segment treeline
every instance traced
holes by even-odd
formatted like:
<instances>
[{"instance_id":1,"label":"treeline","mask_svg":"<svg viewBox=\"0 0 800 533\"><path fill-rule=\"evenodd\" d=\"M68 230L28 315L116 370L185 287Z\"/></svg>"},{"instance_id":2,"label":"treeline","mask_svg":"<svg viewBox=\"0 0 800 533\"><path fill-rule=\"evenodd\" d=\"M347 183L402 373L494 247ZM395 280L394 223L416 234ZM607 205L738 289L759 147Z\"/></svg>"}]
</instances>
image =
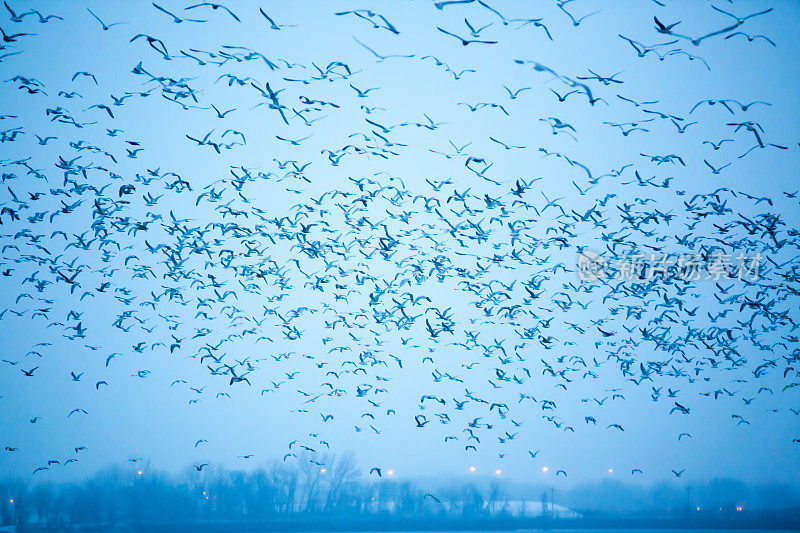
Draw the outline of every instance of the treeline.
<instances>
[{"instance_id":1,"label":"treeline","mask_svg":"<svg viewBox=\"0 0 800 533\"><path fill-rule=\"evenodd\" d=\"M622 516L685 518L695 513L705 516L735 516L739 513L774 511L797 513L800 501L797 488L784 486L757 487L731 480L716 480L706 484L677 486L665 484L646 487L609 481L558 491L546 486L511 483L498 478L471 478L407 481L372 476L363 478L351 455L324 458L323 465L300 461L296 464L276 463L247 472L223 470L207 466L199 470L192 466L181 475L170 476L136 464L106 469L78 483L55 484L42 481L32 484L11 480L0 481L0 523L49 527L226 522L266 522L278 520L305 520L316 517L354 518L373 517L487 518L517 516L577 517Z\"/></svg>"}]
</instances>

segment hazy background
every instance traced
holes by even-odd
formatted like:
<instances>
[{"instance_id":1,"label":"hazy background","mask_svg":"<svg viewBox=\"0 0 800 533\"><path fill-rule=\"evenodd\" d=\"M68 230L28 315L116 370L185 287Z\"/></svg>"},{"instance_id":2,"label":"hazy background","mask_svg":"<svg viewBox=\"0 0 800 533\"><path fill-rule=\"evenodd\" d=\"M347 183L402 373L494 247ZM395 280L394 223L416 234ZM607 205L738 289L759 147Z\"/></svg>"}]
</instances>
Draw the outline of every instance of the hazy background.
<instances>
[{"instance_id":1,"label":"hazy background","mask_svg":"<svg viewBox=\"0 0 800 533\"><path fill-rule=\"evenodd\" d=\"M608 191L628 198L658 194L658 209L681 211L686 197L723 187L776 197L796 187L799 130L797 86L800 6L790 1L720 3L739 13L774 5L775 12L748 22L742 30L768 35L778 46L741 39L709 39L696 48L682 41L679 46L706 59L712 70L683 56L639 58L619 33L649 44L667 40L652 29L654 13L664 20L684 20L679 29L693 36L730 23L705 3L677 0L664 9L649 1L600 2L579 0L567 6L578 15L602 10L576 27L553 3L491 2L509 18L542 17L555 40L531 25L516 30L474 6L452 6L440 11L426 1L387 2L375 7L401 31L397 36L351 16L334 16L335 11L365 7L355 2L262 2L275 22L297 26L270 32L253 2L225 2L244 22L206 9L184 13L210 22L175 24L147 2L14 2L17 12L33 7L66 20L12 24L0 14L3 30L38 34L24 39L24 52L0 63L3 81L17 74L40 79L49 96L24 94L13 82L0 86L0 113L20 116L2 121L0 128L23 125L27 133L17 142L0 144L0 160L35 157L31 164L48 176L48 185L7 185L18 189L59 187L63 173L53 166L59 156L76 157L65 143L85 139L95 144L116 142L117 172L128 178L154 168L176 172L190 181L195 193L160 208L203 225L220 217L207 204L193 205L201 188L229 175L231 164L276 171L272 158L314 161L306 173L313 183L256 184L247 195L258 207L279 216L298 198L281 187L303 188L303 199L345 185L347 178L384 172L402 178L409 190L431 192L424 179L454 178L459 191L471 186L473 195L493 191L462 167L427 150L452 151L448 139L496 162L490 175L512 187L515 179L540 177L530 195L568 198L561 203L581 212ZM171 355L163 349L133 353L134 343L170 339L161 325L158 336L136 329L127 335L109 326L122 307L109 298L80 303L88 333L85 343L65 340L62 328L7 313L0 324L3 357L22 366L0 365L0 445L19 447L20 453L0 453L0 472L26 477L49 459L66 459L77 445L89 448L76 463L36 475L56 481L76 480L108 464L142 457L140 465L174 472L204 462L245 469L284 456L289 441L328 442L333 452L353 451L365 476L372 465L394 470L396 478L475 472L563 486L608 477L630 480L633 467L644 470L643 482L674 478L669 470L687 469L682 480L697 481L723 475L757 483L793 483L798 477L798 418L787 410L800 407L797 389L779 393L785 383L778 372L743 385L729 382L735 377L752 378L751 367L693 384L664 377L636 386L609 366L598 369L599 380L578 380L563 391L542 375L539 359L568 354L569 348L528 353L534 378L528 393L557 401L559 414L576 432L563 432L542 419L539 408L514 406L508 417L524 422L515 440L503 445L487 432L477 453L464 453L463 441L443 447L443 435L461 433L463 424L415 430L413 420L422 393L450 398L467 388L481 396L492 373L459 374L465 384L432 383L430 366L420 363L430 344L422 337L419 350L400 345L398 335L387 335L383 351L404 356L404 366L376 370L392 382L381 409L396 409L398 416L379 420L380 436L365 426L351 386L349 397L319 399L306 414L298 391L318 386L324 376L304 354L323 359L328 348L348 341L341 330L330 346L319 345L321 317L316 315L299 343L284 342L279 329L265 332L275 343L240 344L231 356L262 358L251 388L210 375L188 346ZM443 125L433 132L423 128L405 129L391 139L411 146L395 159L345 157L340 167L330 167L320 150L342 148L351 132L366 131L359 104L385 108L366 117L383 124L425 121L424 113ZM139 61L154 75L191 78L202 102L236 110L221 122L210 109L185 111L157 94L128 100L111 122L102 110L85 108L140 86L145 79L129 73ZM309 127L284 124L249 92L214 80L231 70L285 90L280 100L296 106L300 94L348 106ZM240 45L308 67L271 71L260 61L199 69L192 60L163 60L142 41L128 42L139 31L164 39L172 55L190 48L218 51L222 45ZM565 152L600 175L630 162L660 177L674 176L673 189L656 191L608 182L583 198L572 186L584 173L557 158L542 159L538 147ZM724 108L702 106L689 117L691 107L705 97L769 101L772 107L754 106L746 116L766 127L765 140L791 146L790 151L760 151L736 160L750 145L750 137L733 135ZM612 105L588 107L580 94L560 104L549 89L565 92L564 86L514 59L534 60L568 76L619 73L624 85L591 87ZM601 122L636 120L642 114L616 97L617 93L639 100L659 99L656 108L701 122L681 135L666 121L648 123L649 134L624 136ZM247 145L219 155L186 139L185 134L200 138L211 129L235 128L247 135ZM354 72L351 79L305 85L282 80L314 75L312 63L346 62ZM464 16L476 25L494 24L481 35L500 44L464 46L435 30L438 25L465 35ZM691 416L668 415L673 400L650 401L651 386L678 387L692 408ZM101 121L82 130L51 123L43 108L64 104L85 121ZM430 291L441 307L452 306L465 322L472 312L448 282ZM127 159L119 141L104 136L104 127L121 128L121 138L141 141L145 149L136 159ZM25 266L11 279L3 278L2 309L26 307L15 304ZM437 367L458 370L465 355L451 347L436 346ZM539 117L556 116L576 127L578 142L552 133ZM688 167L650 164L639 153L681 154ZM63 286L49 320L63 322L74 301ZM481 339L507 338L507 349L516 342L511 328L483 326ZM376 61L353 37L384 54L415 54L416 58ZM290 305L317 305L319 293L297 288ZM457 102L499 102L511 116L490 108L471 113ZM784 199L772 209L796 224L796 201ZM456 80L424 55L438 56L455 70L476 69ZM131 281L135 295L159 289L164 279ZM235 304L260 318L265 303L251 296ZM702 139L737 138L717 153L699 146ZM88 221L55 218L67 233L86 231ZM724 386L744 392L715 400L697 395ZM720 175L710 175L702 159L735 163ZM86 10L86 4L106 22L129 21L104 33ZM261 390L294 370L302 373L276 390L262 394ZM297 148L277 141L275 135L297 138L314 135ZM614 387L626 398L599 406L591 399L610 396ZM82 152L82 163L112 164L102 155ZM59 89L81 91L84 100L58 100ZM488 139L488 135L529 149L506 151ZM773 386L775 395L761 393L746 407L740 397L753 397L760 385ZM594 337L571 349L591 359ZM39 147L32 133L60 136L46 147ZM511 101L502 86L533 88ZM363 100L348 85L379 88ZM186 309L184 337L190 337L194 303ZM71 82L73 73L92 71L100 86L83 77ZM575 250L556 251L571 269ZM598 316L592 307L583 316L561 317L571 322ZM35 378L24 378L19 369L39 365ZM185 3L166 1L160 4L178 14ZM742 413L751 425L738 427L731 413ZM530 272L509 272L507 281L529 278ZM299 354L277 362L268 356L284 352ZM86 372L81 382L71 382L69 371ZM573 272L557 274L566 282L578 283ZM335 414L333 422L322 423L318 412ZM598 419L597 428L582 422L590 414ZM566 469L570 477L554 479L556 469ZM605 429L611 423L623 424L625 432ZM95 382L103 379L111 386L95 391ZM487 415L467 410L464 420ZM90 414L66 416L79 406ZM14 241L7 228L3 225L4 243ZM121 352L106 369L106 355ZM45 357L25 354L34 348ZM754 362L769 354L751 354ZM543 450L534 460L527 452Z\"/></svg>"}]
</instances>

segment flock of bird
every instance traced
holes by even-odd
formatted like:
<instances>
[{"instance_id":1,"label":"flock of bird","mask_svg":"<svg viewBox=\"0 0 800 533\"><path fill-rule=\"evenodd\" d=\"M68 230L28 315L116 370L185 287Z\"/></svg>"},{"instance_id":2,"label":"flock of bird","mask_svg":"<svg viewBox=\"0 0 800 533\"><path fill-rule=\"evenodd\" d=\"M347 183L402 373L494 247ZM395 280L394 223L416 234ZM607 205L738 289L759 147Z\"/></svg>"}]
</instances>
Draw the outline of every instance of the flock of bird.
<instances>
[{"instance_id":1,"label":"flock of bird","mask_svg":"<svg viewBox=\"0 0 800 533\"><path fill-rule=\"evenodd\" d=\"M282 20L265 7L204 2L187 5L176 0L142 4L141 13L162 25L159 33L105 12L105 5L69 11L93 29L81 39L112 38L138 58L112 77L83 63L66 79L48 79L47 59L32 45L76 21L52 4L54 14L5 0L0 55L4 96L0 108L1 211L2 331L34 331L27 349L2 354L0 396L18 380L34 388L42 370L57 363L59 352L82 353L96 364L70 371L62 380L91 388L99 403L118 386L111 372L122 365L129 380L161 380L166 391L186 390L191 408L253 390L268 407L308 418L318 429L289 443L283 459L323 463L328 425L343 424L378 438L388 425L438 434L442 445L470 456L485 447L532 441L542 432L626 431L627 425L604 415L608 406L643 390L668 418L690 416L696 405L728 398L739 406L729 416L742 430L763 413L763 398L783 395L781 412L796 424L800 410L788 406L800 387L797 306L800 289L799 230L781 213L796 208L798 190L768 197L725 185L725 175L746 158L797 158L796 142L773 137L765 124L772 102L707 97L689 109L669 108L656 86L643 96L627 88L625 72L567 71L526 58L514 60L516 80L497 80L493 96L472 90L469 102L453 100L448 115L487 127L458 129L439 109L397 109L371 68L422 69L467 90L482 74L475 68L458 69L414 44L403 25L376 9L326 10L325 25L353 45L351 58L277 57L269 49L220 43L216 48L174 43L164 24L181 31L183 44L220 25L226 37L250 26L273 39L305 31L299 6L294 20ZM555 0L552 19L506 13L540 9L536 4L495 5L491 0L415 1L401 8L420 10L430 40L453 51L492 52L510 35L525 32L536 46L569 38L555 30L579 31L603 17L580 0ZM772 36L752 33L774 10L703 4L723 21L700 35L684 35L666 0L641 4L650 21L637 35L611 34L632 60L662 70L684 58L700 78L715 67L702 45L777 48ZM591 284L580 281L574 257L586 247L599 251L611 263L631 255L692 254L707 264L720 255L762 257L758 275L742 276L729 264L712 280L688 279L675 269L618 280L613 271ZM608 169L572 154L591 134L579 125L587 116L601 136L639 146L640 157ZM193 369L181 378L139 366L144 355L180 360ZM535 103L548 109L523 126L524 141L499 126ZM48 459L35 469L38 477L92 452L79 442L67 458ZM169 145L227 169L221 174L169 156ZM504 159L520 156L534 169L527 177L503 172ZM693 152L660 151L654 137L692 142ZM92 405L74 405L65 397L65 418L92 417ZM142 125L136 117L182 115L186 122ZM0 440L5 454L26 454L5 431ZM581 418L564 416L564 403L577 403ZM547 183L560 182L569 193L554 197ZM386 54L373 42L387 39L398 53ZM684 169L710 179L675 178ZM670 465L675 478L685 473L682 465ZM382 476L383 465L374 465L368 474ZM539 164L558 170L540 176ZM420 164L447 171L419 171ZM541 450L525 445L531 459Z\"/></svg>"}]
</instances>

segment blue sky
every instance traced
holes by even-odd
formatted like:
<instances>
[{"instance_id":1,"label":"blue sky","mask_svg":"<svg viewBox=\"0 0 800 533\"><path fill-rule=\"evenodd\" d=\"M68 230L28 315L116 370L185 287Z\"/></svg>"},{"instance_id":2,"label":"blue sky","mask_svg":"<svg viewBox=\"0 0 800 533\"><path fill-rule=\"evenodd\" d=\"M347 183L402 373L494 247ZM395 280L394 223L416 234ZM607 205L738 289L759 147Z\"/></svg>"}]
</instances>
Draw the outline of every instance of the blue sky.
<instances>
[{"instance_id":1,"label":"blue sky","mask_svg":"<svg viewBox=\"0 0 800 533\"><path fill-rule=\"evenodd\" d=\"M428 1L389 2L374 8L399 30L397 35L345 11L365 7L349 3L264 3L261 7L284 29L273 31L252 2L225 2L243 22L210 7L184 11L181 2L158 3L174 13L208 21L175 23L147 2L38 3L35 8L65 20L0 22L5 33L34 33L6 46L22 54L2 59L3 81L18 75L38 79L46 94L29 94L16 79L0 85L0 129L22 127L24 134L0 145L5 185L28 203L19 222L2 215L3 253L3 309L12 309L0 321L6 364L0 365L0 444L21 450L0 455L3 470L23 476L52 458L80 460L36 476L66 481L133 457L172 472L204 461L236 469L283 457L291 440L334 453L354 452L363 467L381 466L403 476L501 471L509 477L567 483L642 469L646 480L675 479L670 470L686 469L685 480L725 475L752 481L792 481L797 475L797 388L780 390L797 379L783 358L795 348L790 324L758 333L768 350L760 350L736 333L741 365L704 366L696 381L666 374L635 385L607 355L618 350L638 364L671 359L637 337L637 329L661 313L651 297L640 321L612 313L605 286L582 287L574 269L576 252L583 246L601 250L612 231L632 245L660 245L669 254L685 253L676 236L687 233L738 250L754 250L767 239L737 230L720 236L709 222L687 231L687 201L725 186L738 194L721 193L731 211L715 221L722 224L768 212L780 215L787 229L796 227L796 180L798 141L796 74L798 70L798 6L791 2L724 4L735 14L775 8L738 29L774 40L714 37L695 46L683 39L658 50L683 50L707 62L681 55L639 57L621 35L649 45L674 40L654 30L653 15L689 36L705 34L732 22L705 2L600 2L576 0L565 5L576 17L600 10L576 26L555 4L490 3L508 19L542 19L553 39L539 27L504 21L478 3L437 8ZM111 244L65 247L93 234L95 191L59 196L51 190L65 187L57 157L91 167L76 179L118 202L120 186L133 184ZM737 303L719 305L720 288L705 280L688 287L682 297L697 313L668 329L679 340L691 328L714 331L707 314L730 310L723 327L736 328L752 314ZM423 320L435 318L424 300L406 310L421 317L407 331L380 324L372 311L391 308L407 289L440 310L451 308L456 332L431 339ZM187 255L183 278L169 279L166 256L147 247L177 242L168 230L170 214L203 231L210 252ZM250 359L249 386L209 372L202 347L253 327L256 332L220 344L227 361ZM511 320L497 304L477 306L466 282L514 285L512 300L525 311ZM558 340L551 350L532 340L505 364L498 349L463 349L471 330L486 347L500 341L510 355L522 330L532 327ZM558 100L570 87L526 62L536 62L567 78L617 74L622 84L583 80L600 100L592 107L582 93ZM670 213L676 220L652 226L653 237L628 229L617 206L638 204L636 211ZM577 372L568 383L543 373L546 364L571 367L574 355L604 362L590 379ZM301 251L307 239L348 244L364 238L344 255L328 255L345 273ZM198 100L166 101L162 85L130 72L138 63L153 76L182 80ZM565 211L582 214L613 194L600 209L606 227L570 221L570 234L547 199L557 199ZM255 279L245 267L268 267L273 259L290 283L245 291ZM796 318L797 301L774 271L764 281L770 298L783 295L776 306ZM747 120L760 123L765 141L788 147L753 150L754 137L727 124ZM291 227L285 240L272 220L304 211L314 228ZM465 391L510 406L506 417L473 402L456 411ZM366 191L381 189L350 221L343 213L362 192L354 181L367 178ZM490 44L462 45L436 28L468 36L465 16ZM720 105L692 107L703 99L770 102L730 113ZM424 209L427 198L437 198L445 219L464 223L460 245L434 210ZM288 125L250 83L280 91ZM400 242L391 260L358 254L376 249L388 234ZM479 416L484 424L476 451L465 451L468 423ZM349 145L389 150L383 156L349 149L336 166L326 154ZM523 283L546 276L542 301L527 301ZM186 138L241 141L246 142L219 153ZM231 221L255 230L260 223L273 238L220 231ZM298 341L286 337L279 321L304 306L292 324L304 333ZM172 58L167 61L141 38L130 42L140 32L163 40ZM473 213L458 214L450 195L468 189ZM57 273L77 266L81 287L72 294ZM523 197L531 208L513 205L516 180L535 181ZM767 253L778 263L797 260L793 244ZM60 107L84 127L53 121L45 110ZM521 393L556 402L554 413L518 399ZM586 172L566 159L587 166L595 179L631 163L621 176L605 176L592 189ZM482 178L464 166L469 156L492 163ZM493 230L487 243L471 239L468 221ZM508 223L519 219L525 228L520 246L510 243ZM328 381L345 392L306 404ZM644 108L684 118L685 134L669 120L654 118ZM686 164L658 164L641 155L679 155ZM230 179L244 167L255 178L238 191ZM638 187L634 171L658 184L672 177L669 188ZM647 130L623 134L607 122L635 122ZM530 261L490 262L521 247ZM313 274L332 275L322 292L305 283ZM39 294L25 278L35 272L51 282ZM383 54L411 55L378 62L356 39ZM498 369L525 380L495 387ZM165 188L177 175L191 183L192 192ZM179 290L186 305L156 297L168 288ZM375 288L409 279L371 304ZM364 372L333 378L347 359ZM347 64L320 80L317 69L338 61ZM752 371L769 358L778 365L757 379ZM548 122L553 116L574 129L556 135ZM286 179L286 159L309 166ZM50 219L51 212L79 200L76 211ZM669 414L675 400L691 407L691 415ZM12 161L28 158L46 182ZM124 223L155 219L147 230L133 231ZM86 5L105 22L127 22L104 32ZM86 339L67 339L76 323L87 329ZM419 399L425 394L447 399L442 409ZM234 45L260 52L280 68L270 66ZM606 340L596 328L599 319L618 336ZM559 292L581 303L563 311ZM112 97L147 90L114 107ZM431 273L434 264L451 265L441 279ZM773 198L773 205L749 199L738 192ZM715 151L704 140L734 139ZM703 358L702 348L685 346L687 356ZM23 1L11 5L19 14L35 6ZM758 297L758 286L730 289ZM239 271L223 267L227 249ZM112 325L125 311L127 332ZM186 340L171 354L171 334ZM424 428L414 427L420 413L432 421ZM325 327L341 315L350 326ZM4 205L18 207L10 193L2 192ZM33 135L58 137L43 147ZM199 194L224 190L219 202ZM569 481L552 477L558 468L569 472ZM213 290L237 292L221 302ZM717 167L733 163L717 176L703 161ZM41 210L47 214L40 223L26 220ZM617 97L659 103L636 106ZM47 317L31 317L38 307L48 307ZM524 148L507 150L489 137ZM564 248L547 239L566 234ZM17 233L28 227L42 242ZM701 396L725 388L735 395ZM373 389L363 398L356 391L367 383ZM458 278L458 267L480 277ZM209 336L192 339L201 328L210 328ZM219 209L225 203L248 218ZM35 191L45 192L42 200L26 200ZM32 378L19 371L40 366ZM209 286L210 273L225 285ZM505 204L489 206L484 194ZM302 139L297 146L275 138ZM149 206L146 195L164 197ZM109 293L94 290L108 281ZM664 389L655 402L652 387Z\"/></svg>"}]
</instances>

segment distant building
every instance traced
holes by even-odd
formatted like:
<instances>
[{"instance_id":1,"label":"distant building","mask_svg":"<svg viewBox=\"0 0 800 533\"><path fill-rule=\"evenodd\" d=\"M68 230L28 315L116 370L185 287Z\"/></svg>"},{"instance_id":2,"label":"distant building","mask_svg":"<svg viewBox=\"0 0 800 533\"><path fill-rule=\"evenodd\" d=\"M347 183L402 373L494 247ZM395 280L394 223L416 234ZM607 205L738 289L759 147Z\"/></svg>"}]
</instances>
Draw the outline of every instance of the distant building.
<instances>
[{"instance_id":1,"label":"distant building","mask_svg":"<svg viewBox=\"0 0 800 533\"><path fill-rule=\"evenodd\" d=\"M497 502L496 501L494 515L506 514L518 517L537 517L546 516L554 518L581 518L580 514L568 508L555 504L532 500L510 500Z\"/></svg>"}]
</instances>

